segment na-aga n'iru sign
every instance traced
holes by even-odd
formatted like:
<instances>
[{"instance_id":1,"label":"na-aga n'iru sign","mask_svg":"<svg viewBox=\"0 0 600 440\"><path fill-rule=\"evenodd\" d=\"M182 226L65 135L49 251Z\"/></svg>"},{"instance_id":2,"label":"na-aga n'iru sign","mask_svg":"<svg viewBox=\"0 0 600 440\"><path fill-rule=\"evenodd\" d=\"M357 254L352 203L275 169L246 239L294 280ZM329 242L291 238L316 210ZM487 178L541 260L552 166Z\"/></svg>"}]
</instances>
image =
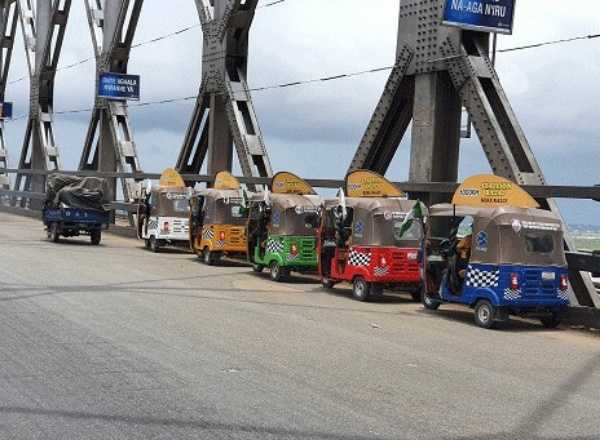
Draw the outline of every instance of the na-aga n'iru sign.
<instances>
[{"instance_id":1,"label":"na-aga n'iru sign","mask_svg":"<svg viewBox=\"0 0 600 440\"><path fill-rule=\"evenodd\" d=\"M118 73L107 72L100 75L98 86L98 95L100 98L104 98L112 100L140 100L140 76L138 75L116 74Z\"/></svg>"},{"instance_id":2,"label":"na-aga n'iru sign","mask_svg":"<svg viewBox=\"0 0 600 440\"><path fill-rule=\"evenodd\" d=\"M452 26L456 26L465 29L497 33L512 34L513 28L514 13L516 0L446 0L443 20L443 24Z\"/></svg>"}]
</instances>

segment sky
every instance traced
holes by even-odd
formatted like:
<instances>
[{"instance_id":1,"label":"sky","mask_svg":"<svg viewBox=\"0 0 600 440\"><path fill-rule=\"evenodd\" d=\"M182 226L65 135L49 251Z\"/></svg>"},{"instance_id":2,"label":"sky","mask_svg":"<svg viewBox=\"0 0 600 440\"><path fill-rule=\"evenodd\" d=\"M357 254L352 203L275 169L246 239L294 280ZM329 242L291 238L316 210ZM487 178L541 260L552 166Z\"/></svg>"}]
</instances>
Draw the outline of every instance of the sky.
<instances>
[{"instance_id":1,"label":"sky","mask_svg":"<svg viewBox=\"0 0 600 440\"><path fill-rule=\"evenodd\" d=\"M499 55L497 66L501 81L549 184L590 185L599 183L600 135L597 106L600 101L600 38ZM258 9L251 32L248 81L251 88L371 69L393 64L397 39L399 0L286 0L279 5ZM253 93L253 99L274 170L289 170L307 178L343 178L386 82L388 71L348 79ZM202 31L197 27L176 37L133 49L128 71L142 76L142 101L196 95L201 77ZM575 3L556 0L519 0L517 4L514 35L499 37L499 49L543 41L600 33L600 17L596 0L580 0ZM175 163L193 107L193 101L130 109L130 118L143 171L158 172ZM194 0L145 0L136 37L136 43L198 23L198 16ZM55 89L55 111L89 108L94 100L95 63L90 63L58 72ZM77 168L90 114L80 113L55 116L55 130L64 169ZM73 0L60 66L94 55L82 0ZM461 143L460 178L491 170L476 138ZM586 201L560 202L568 222L600 225L600 204ZM25 119L6 124L6 137L11 166L16 166L25 129ZM406 136L387 174L390 179L400 181L408 177L410 138ZM27 114L29 82L25 80L9 85L6 99L15 103L15 115ZM27 74L22 38L19 30L9 76L13 80Z\"/></svg>"}]
</instances>

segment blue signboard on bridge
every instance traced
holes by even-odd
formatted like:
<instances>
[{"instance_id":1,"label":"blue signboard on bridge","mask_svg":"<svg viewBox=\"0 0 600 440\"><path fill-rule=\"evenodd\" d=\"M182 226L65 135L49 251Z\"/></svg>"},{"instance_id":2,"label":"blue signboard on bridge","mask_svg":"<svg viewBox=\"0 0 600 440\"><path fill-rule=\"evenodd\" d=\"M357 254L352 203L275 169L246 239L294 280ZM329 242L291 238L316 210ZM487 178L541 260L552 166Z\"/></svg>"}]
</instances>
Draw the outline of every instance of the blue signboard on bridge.
<instances>
[{"instance_id":1,"label":"blue signboard on bridge","mask_svg":"<svg viewBox=\"0 0 600 440\"><path fill-rule=\"evenodd\" d=\"M512 34L513 28L514 14L515 4L516 0L446 0L443 20L443 24L452 26L456 26L465 29L497 33Z\"/></svg>"},{"instance_id":2,"label":"blue signboard on bridge","mask_svg":"<svg viewBox=\"0 0 600 440\"><path fill-rule=\"evenodd\" d=\"M13 103L11 102L0 102L0 119L12 119L13 115Z\"/></svg>"},{"instance_id":3,"label":"blue signboard on bridge","mask_svg":"<svg viewBox=\"0 0 600 440\"><path fill-rule=\"evenodd\" d=\"M99 84L98 97L114 100L140 100L140 75L131 75L112 73L101 73L99 80Z\"/></svg>"}]
</instances>

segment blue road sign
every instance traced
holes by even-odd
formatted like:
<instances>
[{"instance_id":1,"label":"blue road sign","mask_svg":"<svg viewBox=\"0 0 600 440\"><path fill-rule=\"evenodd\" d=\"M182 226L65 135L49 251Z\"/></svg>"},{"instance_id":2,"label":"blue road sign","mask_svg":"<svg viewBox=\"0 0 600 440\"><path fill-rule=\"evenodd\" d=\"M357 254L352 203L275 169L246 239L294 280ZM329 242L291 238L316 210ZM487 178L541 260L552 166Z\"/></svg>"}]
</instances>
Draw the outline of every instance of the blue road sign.
<instances>
[{"instance_id":1,"label":"blue road sign","mask_svg":"<svg viewBox=\"0 0 600 440\"><path fill-rule=\"evenodd\" d=\"M497 33L512 34L513 26L515 4L516 0L446 0L444 13L443 24L467 29Z\"/></svg>"},{"instance_id":2,"label":"blue road sign","mask_svg":"<svg viewBox=\"0 0 600 440\"><path fill-rule=\"evenodd\" d=\"M11 102L0 102L0 119L12 119L13 115L13 103Z\"/></svg>"},{"instance_id":3,"label":"blue road sign","mask_svg":"<svg viewBox=\"0 0 600 440\"><path fill-rule=\"evenodd\" d=\"M131 75L111 73L101 73L99 80L99 89L98 93L99 97L114 100L140 100L140 75Z\"/></svg>"}]
</instances>

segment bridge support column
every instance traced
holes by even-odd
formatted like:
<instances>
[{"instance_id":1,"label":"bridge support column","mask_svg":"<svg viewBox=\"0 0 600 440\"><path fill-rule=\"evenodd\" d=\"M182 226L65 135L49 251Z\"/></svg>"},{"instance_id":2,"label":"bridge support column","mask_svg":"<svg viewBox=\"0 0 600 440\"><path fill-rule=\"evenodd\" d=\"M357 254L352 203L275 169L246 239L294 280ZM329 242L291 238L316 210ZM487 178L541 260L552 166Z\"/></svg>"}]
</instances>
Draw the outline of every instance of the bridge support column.
<instances>
[{"instance_id":1,"label":"bridge support column","mask_svg":"<svg viewBox=\"0 0 600 440\"><path fill-rule=\"evenodd\" d=\"M71 5L71 0L37 0L35 10L30 0L17 0L19 20L21 24L27 61L30 77L30 112L18 168L43 171L61 169L59 149L55 141L53 106L54 82ZM16 174L15 191L38 192L45 192L45 176ZM39 202L27 200L23 197L19 202L21 206L32 205L39 205Z\"/></svg>"},{"instance_id":2,"label":"bridge support column","mask_svg":"<svg viewBox=\"0 0 600 440\"><path fill-rule=\"evenodd\" d=\"M503 89L489 56L489 33L466 31L441 25L445 0L400 0L400 9L397 60L379 103L349 169L366 168L385 173L411 120L413 120L410 173L411 180L419 182L453 181L457 178L460 134L460 105L464 106L468 111L483 149L494 173L521 184L542 185L546 183L541 169ZM600 300L587 273L571 273L571 284L577 288L571 299L574 304L600 307ZM540 201L542 205L560 214L555 202L549 199ZM575 250L574 244L568 236L564 246L570 250Z\"/></svg>"},{"instance_id":3,"label":"bridge support column","mask_svg":"<svg viewBox=\"0 0 600 440\"><path fill-rule=\"evenodd\" d=\"M0 97L0 103L4 103L6 96L6 89L14 44L15 37L18 20L18 13L16 0L2 0L0 3ZM6 144L4 120L0 118L0 169L9 167L8 160L8 148ZM0 171L0 189L10 190L10 180L7 173Z\"/></svg>"},{"instance_id":4,"label":"bridge support column","mask_svg":"<svg viewBox=\"0 0 600 440\"><path fill-rule=\"evenodd\" d=\"M95 52L97 77L95 104L85 141L79 166L79 170L89 170L107 172L122 172L135 173L141 171L135 142L129 120L127 102L109 100L98 97L98 83L100 75L107 72L126 74L127 70L131 47L144 0L113 0L102 2L95 0L85 0L86 9ZM133 201L137 195L135 179L127 179L110 179L110 195L115 201L117 193L117 180L121 180L124 201Z\"/></svg>"},{"instance_id":5,"label":"bridge support column","mask_svg":"<svg viewBox=\"0 0 600 440\"><path fill-rule=\"evenodd\" d=\"M234 144L241 167L243 175L247 177L267 177L272 175L271 166L247 83L248 38L258 0L195 0L202 24L204 44L202 81L196 105L175 167L181 172L188 174L196 174L200 172L204 162L208 156L208 174L213 175L222 170L231 170Z\"/></svg>"}]
</instances>

